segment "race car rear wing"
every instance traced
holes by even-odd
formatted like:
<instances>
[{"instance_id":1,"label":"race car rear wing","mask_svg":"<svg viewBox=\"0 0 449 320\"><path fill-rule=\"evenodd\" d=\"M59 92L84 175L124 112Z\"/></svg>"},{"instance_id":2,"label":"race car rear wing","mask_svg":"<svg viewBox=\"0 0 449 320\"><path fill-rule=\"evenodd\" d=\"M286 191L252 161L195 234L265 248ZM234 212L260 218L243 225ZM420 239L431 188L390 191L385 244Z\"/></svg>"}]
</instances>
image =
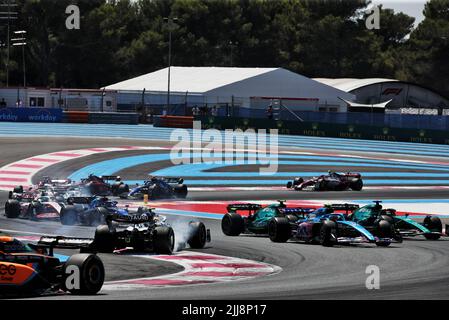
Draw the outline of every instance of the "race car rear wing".
<instances>
[{"instance_id":1,"label":"race car rear wing","mask_svg":"<svg viewBox=\"0 0 449 320\"><path fill-rule=\"evenodd\" d=\"M170 184L182 184L184 181L184 179L179 177L166 177L162 178L164 181Z\"/></svg>"},{"instance_id":2,"label":"race car rear wing","mask_svg":"<svg viewBox=\"0 0 449 320\"><path fill-rule=\"evenodd\" d=\"M105 181L113 181L111 180L117 181L121 181L121 177L120 176L112 175L103 175L99 177Z\"/></svg>"},{"instance_id":3,"label":"race car rear wing","mask_svg":"<svg viewBox=\"0 0 449 320\"><path fill-rule=\"evenodd\" d=\"M308 214L316 210L315 208L296 207L292 208L279 208L279 212L286 215L291 214Z\"/></svg>"},{"instance_id":4,"label":"race car rear wing","mask_svg":"<svg viewBox=\"0 0 449 320\"><path fill-rule=\"evenodd\" d=\"M94 241L93 239L87 238L68 237L62 236L42 236L37 243L38 247L49 248L49 256L53 256L53 248L72 249L79 249L87 251L87 250L92 248L92 245Z\"/></svg>"},{"instance_id":5,"label":"race car rear wing","mask_svg":"<svg viewBox=\"0 0 449 320\"><path fill-rule=\"evenodd\" d=\"M95 197L69 197L68 199L67 197L67 202L70 204L88 204L92 202Z\"/></svg>"},{"instance_id":6,"label":"race car rear wing","mask_svg":"<svg viewBox=\"0 0 449 320\"><path fill-rule=\"evenodd\" d=\"M235 204L231 204L227 206L227 208L228 212L245 211L256 211L262 208L262 205L258 204L248 203L237 203Z\"/></svg>"},{"instance_id":7,"label":"race car rear wing","mask_svg":"<svg viewBox=\"0 0 449 320\"><path fill-rule=\"evenodd\" d=\"M353 211L354 211L360 208L361 207L357 204L345 203L343 204L331 204L330 207L334 210L339 210L348 212Z\"/></svg>"},{"instance_id":8,"label":"race car rear wing","mask_svg":"<svg viewBox=\"0 0 449 320\"><path fill-rule=\"evenodd\" d=\"M156 177L150 176L151 178L155 178L159 180L163 181L169 184L182 184L184 183L184 179L179 177ZM152 180L147 180L144 182L149 182Z\"/></svg>"},{"instance_id":9,"label":"race car rear wing","mask_svg":"<svg viewBox=\"0 0 449 320\"><path fill-rule=\"evenodd\" d=\"M121 223L135 224L139 224L143 223L148 222L152 219L151 211L147 213L135 214L123 215L112 213L114 214L109 214L106 218L108 225L113 221Z\"/></svg>"}]
</instances>

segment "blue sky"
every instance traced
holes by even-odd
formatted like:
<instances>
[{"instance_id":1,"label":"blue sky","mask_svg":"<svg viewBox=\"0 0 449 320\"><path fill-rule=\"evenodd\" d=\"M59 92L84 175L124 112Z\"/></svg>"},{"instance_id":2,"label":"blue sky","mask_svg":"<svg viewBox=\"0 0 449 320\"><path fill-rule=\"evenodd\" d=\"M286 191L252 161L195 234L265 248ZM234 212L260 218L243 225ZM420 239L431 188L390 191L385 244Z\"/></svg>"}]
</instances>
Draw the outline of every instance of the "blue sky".
<instances>
[{"instance_id":1,"label":"blue sky","mask_svg":"<svg viewBox=\"0 0 449 320\"><path fill-rule=\"evenodd\" d=\"M389 8L394 9L395 12L403 12L408 15L416 18L415 27L425 18L422 13L424 9L425 3L428 1L424 0L372 0L373 4L382 4L384 8Z\"/></svg>"}]
</instances>

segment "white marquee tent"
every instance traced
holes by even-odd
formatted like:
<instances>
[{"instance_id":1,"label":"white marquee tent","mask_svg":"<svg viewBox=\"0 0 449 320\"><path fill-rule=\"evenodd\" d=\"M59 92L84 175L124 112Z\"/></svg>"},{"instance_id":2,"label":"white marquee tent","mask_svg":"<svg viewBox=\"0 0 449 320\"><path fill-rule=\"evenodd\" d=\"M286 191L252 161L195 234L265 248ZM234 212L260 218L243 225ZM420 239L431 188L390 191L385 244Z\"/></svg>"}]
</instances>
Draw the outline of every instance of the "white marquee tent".
<instances>
[{"instance_id":1,"label":"white marquee tent","mask_svg":"<svg viewBox=\"0 0 449 320\"><path fill-rule=\"evenodd\" d=\"M282 68L245 68L223 67L177 67L171 67L170 90L171 100L175 101L177 97L185 97L190 100L200 99L207 102L222 102L240 101L242 107L249 107L253 108L264 107L256 101L276 99L282 101L283 105L289 106L297 110L317 111L325 106L330 105L338 108L338 111L346 111L347 104L340 99L354 100L354 95ZM144 91L159 95L162 104L167 93L168 81L168 67L160 70L107 86L106 89L121 92Z\"/></svg>"}]
</instances>

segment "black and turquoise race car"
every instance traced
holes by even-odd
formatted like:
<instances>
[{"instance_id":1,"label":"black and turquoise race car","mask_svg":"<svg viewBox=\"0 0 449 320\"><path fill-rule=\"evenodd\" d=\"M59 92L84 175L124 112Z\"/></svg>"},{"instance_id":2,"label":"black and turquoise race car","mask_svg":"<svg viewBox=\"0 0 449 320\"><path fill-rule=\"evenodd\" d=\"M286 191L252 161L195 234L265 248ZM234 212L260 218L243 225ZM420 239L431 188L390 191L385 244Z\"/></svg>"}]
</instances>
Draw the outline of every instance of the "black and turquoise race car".
<instances>
[{"instance_id":1,"label":"black and turquoise race car","mask_svg":"<svg viewBox=\"0 0 449 320\"><path fill-rule=\"evenodd\" d=\"M221 225L223 233L228 236L237 236L242 233L257 234L268 234L268 226L273 217L285 217L289 221L294 222L315 209L308 208L288 208L282 199L277 202L264 207L260 204L248 203L241 203L231 204L227 206L228 213L223 216ZM247 212L243 215L239 214L239 212Z\"/></svg>"},{"instance_id":2,"label":"black and turquoise race car","mask_svg":"<svg viewBox=\"0 0 449 320\"><path fill-rule=\"evenodd\" d=\"M443 225L441 219L436 216L427 215L421 223L409 217L410 215L398 216L395 209L383 209L380 201L374 201L374 203L356 209L350 215L350 219L370 230L375 234L374 225L375 221L384 220L390 222L402 237L424 236L427 240L437 240L441 238L441 236L447 236L449 231L449 226L446 224L445 233L443 233Z\"/></svg>"},{"instance_id":3,"label":"black and turquoise race car","mask_svg":"<svg viewBox=\"0 0 449 320\"><path fill-rule=\"evenodd\" d=\"M317 209L313 209L312 213L305 214L295 222L293 222L284 217L273 217L268 225L268 235L271 241L276 242L285 242L289 240L300 241L307 243L318 243L324 246L359 244L375 244L384 248L394 242L399 243L403 241L391 224L385 220L378 220L373 223L373 227L369 230L356 222L350 220L348 216L348 212L358 207L358 205L346 204L332 204Z\"/></svg>"},{"instance_id":4,"label":"black and turquoise race car","mask_svg":"<svg viewBox=\"0 0 449 320\"><path fill-rule=\"evenodd\" d=\"M310 243L320 243L325 246L332 246L336 244L349 244L374 243L379 246L387 246L394 242L401 242L400 237L395 237L395 231L389 221L377 221L372 229L376 231L377 236L361 225L348 219L348 212L357 208L358 205L343 204L329 205L322 208L287 207L283 201L263 207L258 204L232 204L228 206L228 213L222 217L222 230L225 235L232 236L237 236L241 234L252 234L265 235L275 242L285 242L290 239ZM239 211L248 211L247 215L239 215ZM340 214L336 211L346 211Z\"/></svg>"}]
</instances>

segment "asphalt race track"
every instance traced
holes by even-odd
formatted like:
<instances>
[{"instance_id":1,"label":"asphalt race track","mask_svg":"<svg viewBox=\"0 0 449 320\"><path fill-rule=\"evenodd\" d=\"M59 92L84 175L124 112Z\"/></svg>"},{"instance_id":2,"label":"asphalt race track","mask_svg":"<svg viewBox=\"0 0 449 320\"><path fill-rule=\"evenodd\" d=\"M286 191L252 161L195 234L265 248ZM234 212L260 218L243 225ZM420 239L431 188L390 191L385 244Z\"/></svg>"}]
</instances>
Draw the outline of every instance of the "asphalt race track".
<instances>
[{"instance_id":1,"label":"asphalt race track","mask_svg":"<svg viewBox=\"0 0 449 320\"><path fill-rule=\"evenodd\" d=\"M244 280L182 286L152 286L121 290L103 289L100 294L88 299L302 299L447 299L449 278L449 244L448 240L430 241L418 238L384 248L369 245L326 247L296 243L273 243L267 238L252 236L227 237L222 234L219 219L203 219L206 226L211 229L212 241L201 253L241 258L269 264L283 268L280 272ZM383 177L372 176L373 183L360 192L291 192L283 189L251 190L257 183L243 185L231 182L224 183L227 187L239 186L241 190L208 190L205 181L211 178L200 173L188 177L187 181L199 190L189 192L188 201L263 200L291 199L299 200L325 199L346 201L360 199L366 200L389 199L396 201L431 199L448 200L449 189L434 186L447 186L444 164L449 161L449 156L444 152L437 154L430 147L422 153L411 152L413 145L404 146L407 150L392 153L360 150L352 140L352 146L345 151L345 155L364 157L369 154L380 166L372 166L367 162L359 161L334 163L331 168L337 171L341 169L359 171L364 173L390 172ZM0 142L2 154L0 166L33 156L61 151L122 146L136 146L167 147L167 142L143 140L109 138L29 137L1 137ZM86 167L116 158L123 158L121 165L126 167L117 172L126 180L133 181L141 179L150 172L156 172L167 169L167 160L148 162L128 166L122 165L131 157L155 155L158 151L129 150L122 152L99 153L49 166L40 171L33 179L38 180L40 176L66 177ZM107 282L178 273L183 268L174 263L141 257L101 254L107 273ZM55 234L83 237L93 237L94 227L64 227L58 222L37 222L6 219L3 214L4 201L8 195L3 190L0 194L0 228L16 235ZM302 158L298 164L291 159L280 167L279 172L325 172L329 166L328 162ZM217 179L232 180L242 174L248 182L258 167L243 166L207 169L201 172L213 172ZM367 275L365 271L368 265L379 265L381 277L379 290L367 290L365 286ZM393 161L428 162L440 163L427 167L401 165L392 167L389 162ZM432 181L409 189L399 187L405 185L399 180L409 180L411 184L420 177ZM285 151L324 152L311 146L295 148L294 144L280 148ZM374 182L382 178L396 180L390 189ZM69 295L55 295L35 299L75 299L84 298ZM341 154L341 149L325 148L327 156ZM289 178L281 175L273 178L283 185ZM189 219L189 217L169 216L169 219ZM230 175L221 177L220 172ZM307 164L309 160L318 164Z\"/></svg>"}]
</instances>

